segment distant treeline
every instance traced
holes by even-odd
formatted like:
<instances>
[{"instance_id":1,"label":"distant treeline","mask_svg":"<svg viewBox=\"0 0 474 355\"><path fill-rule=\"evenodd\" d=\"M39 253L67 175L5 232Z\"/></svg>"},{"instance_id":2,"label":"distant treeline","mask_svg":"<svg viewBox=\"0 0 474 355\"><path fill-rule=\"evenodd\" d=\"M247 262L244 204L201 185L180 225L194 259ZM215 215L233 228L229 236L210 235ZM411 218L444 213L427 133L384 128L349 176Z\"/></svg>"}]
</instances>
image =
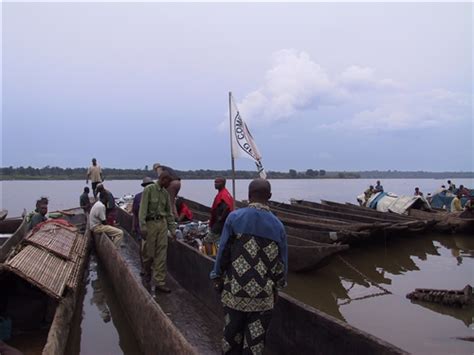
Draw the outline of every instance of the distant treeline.
<instances>
[{"instance_id":1,"label":"distant treeline","mask_svg":"<svg viewBox=\"0 0 474 355\"><path fill-rule=\"evenodd\" d=\"M437 179L474 178L474 172L435 172L413 171L364 171L358 172L336 171L328 171L321 169L308 169L304 171L299 171L291 169L287 172L267 171L267 177L270 179L303 179L326 178L371 178L375 179L390 178L432 178ZM47 166L42 168L24 167L19 167L15 168L11 166L0 168L0 172L1 180L85 180L86 176L87 168L64 168ZM106 180L126 180L141 179L146 176L156 178L155 172L149 169L146 165L144 169L125 169L103 168L103 175ZM212 179L218 176L223 176L227 178L232 178L232 170L217 170L201 169L199 170L176 171L182 179ZM240 170L236 172L236 179L252 179L258 177L257 171L244 171Z\"/></svg>"}]
</instances>

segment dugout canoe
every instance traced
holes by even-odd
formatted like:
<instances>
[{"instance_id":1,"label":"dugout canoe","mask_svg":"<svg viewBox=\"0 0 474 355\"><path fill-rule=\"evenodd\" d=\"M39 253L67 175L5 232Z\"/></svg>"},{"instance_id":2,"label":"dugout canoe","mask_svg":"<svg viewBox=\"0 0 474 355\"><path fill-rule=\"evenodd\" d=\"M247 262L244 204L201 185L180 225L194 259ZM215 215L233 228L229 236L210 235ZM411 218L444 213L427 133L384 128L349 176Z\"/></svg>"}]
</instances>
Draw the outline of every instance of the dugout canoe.
<instances>
[{"instance_id":1,"label":"dugout canoe","mask_svg":"<svg viewBox=\"0 0 474 355\"><path fill-rule=\"evenodd\" d=\"M271 354L286 354L290 353L317 354L343 353L360 354L374 353L381 354L406 354L405 351L393 345L313 308L281 292L274 313L268 334L266 353ZM168 244L168 272L177 281L181 287L194 296L194 300L199 303L198 307L205 309L219 320L220 324L224 324L221 304L209 279L209 274L215 261L184 242L177 241ZM133 289L135 285L124 279L121 273L117 270L117 278L123 285L123 290ZM128 217L125 211L118 210L117 217L118 222ZM180 294L173 291L170 296L176 303ZM113 259L110 268L115 270L116 266Z\"/></svg>"},{"instance_id":2,"label":"dugout canoe","mask_svg":"<svg viewBox=\"0 0 474 355\"><path fill-rule=\"evenodd\" d=\"M197 349L192 346L174 324L167 315L142 284L139 274L140 268L138 255L139 247L127 232L122 242L124 247L117 249L110 239L104 234L94 236L95 249L98 257L105 270L124 313L130 323L131 328L143 354L198 354ZM117 221L123 229L131 232L132 223L123 217L129 215L122 209L117 207ZM135 258L129 257L127 253L133 254Z\"/></svg>"},{"instance_id":3,"label":"dugout canoe","mask_svg":"<svg viewBox=\"0 0 474 355\"><path fill-rule=\"evenodd\" d=\"M290 271L299 272L313 270L326 263L332 255L350 248L346 245L323 243L293 235L288 233L287 235L288 243L288 267ZM208 220L210 213L210 208L197 202L184 198L182 200L186 203L193 213L195 219L202 221Z\"/></svg>"},{"instance_id":4,"label":"dugout canoe","mask_svg":"<svg viewBox=\"0 0 474 355\"><path fill-rule=\"evenodd\" d=\"M339 213L345 215L354 220L360 219L361 221L369 218L374 221L373 229L377 229L381 227L384 234L396 233L397 237L406 234L411 235L414 233L418 233L432 229L437 222L432 218L415 218L411 216L399 215L399 214L376 211L367 207L359 206L347 203L343 204L332 201L323 200L319 203L308 201L291 199L291 206L303 208L309 208L308 212L317 213L322 213L319 211L331 211L331 213Z\"/></svg>"},{"instance_id":5,"label":"dugout canoe","mask_svg":"<svg viewBox=\"0 0 474 355\"><path fill-rule=\"evenodd\" d=\"M38 225L33 231L27 231L26 220L22 221L16 232L0 247L0 299L0 314L10 319L12 337L5 342L25 353L64 354L72 319L82 284L89 254L90 234L87 229L84 234L80 229L85 227L85 217L80 209L70 209L64 219L49 222ZM64 220L72 224L65 226Z\"/></svg>"}]
</instances>

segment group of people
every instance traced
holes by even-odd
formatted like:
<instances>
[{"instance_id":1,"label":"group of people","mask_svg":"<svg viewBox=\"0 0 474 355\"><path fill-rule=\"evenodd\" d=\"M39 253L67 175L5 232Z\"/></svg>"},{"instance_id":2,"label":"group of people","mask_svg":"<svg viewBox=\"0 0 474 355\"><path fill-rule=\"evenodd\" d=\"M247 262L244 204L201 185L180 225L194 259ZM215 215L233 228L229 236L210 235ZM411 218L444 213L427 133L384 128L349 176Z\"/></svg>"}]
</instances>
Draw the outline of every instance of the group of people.
<instances>
[{"instance_id":1,"label":"group of people","mask_svg":"<svg viewBox=\"0 0 474 355\"><path fill-rule=\"evenodd\" d=\"M204 244L217 244L218 250L214 266L210 276L212 286L220 296L224 308L225 322L222 353L263 352L266 334L279 289L285 286L288 267L287 239L283 225L277 217L271 213L268 204L271 194L271 185L267 180L255 179L249 184L248 193L249 203L248 207L234 210L234 199L226 187L226 179L218 176L214 181L214 186L217 192L212 204L208 233L204 239ZM132 208L135 229L142 240L141 256L142 260L144 285L151 291L152 280L155 286L155 294L172 292L166 284L168 240L175 241L177 223L193 220L192 212L183 200L177 196L180 190L181 180L173 169L156 163L154 167L158 177L156 183L149 177L145 177L142 182L143 191L135 195ZM123 231L115 225L114 215L115 201L113 195L104 185L102 171L95 158L87 173L86 185L91 180L91 188L85 187L79 199L80 204L88 218L89 228L96 235L105 233L118 248L123 240ZM30 216L30 229L45 221L48 208L48 198L39 198L35 210ZM258 335L254 332L256 326L259 330ZM92 189L93 199L88 195Z\"/></svg>"},{"instance_id":2,"label":"group of people","mask_svg":"<svg viewBox=\"0 0 474 355\"><path fill-rule=\"evenodd\" d=\"M249 186L249 207L234 211L234 201L226 186L226 179L218 176L213 183L217 193L212 204L208 235L204 239L205 244L216 243L219 247L215 264L210 276L214 284L215 291L220 294L225 313L226 322L224 330L223 353L239 353L251 349L258 352L263 352L266 334L277 295L277 290L286 285L287 261L287 240L283 225L270 211L267 203L271 196L271 187L268 181L260 179L253 180ZM154 168L158 176L156 184L151 178L144 178L142 183L143 191L135 195L132 211L135 217L134 223L142 239L143 283L150 290L152 281L155 285L155 294L172 292L166 284L166 267L168 240L175 241L176 223L192 219L192 213L182 199L176 198L181 186L180 180L171 168L155 164ZM262 292L253 292L254 288L247 286L252 283L257 283ZM256 335L252 330L258 325L260 332ZM244 273L241 267L247 264L247 269ZM262 267L268 272L262 273Z\"/></svg>"},{"instance_id":3,"label":"group of people","mask_svg":"<svg viewBox=\"0 0 474 355\"><path fill-rule=\"evenodd\" d=\"M362 203L363 206L366 206L370 198L375 194L380 192L384 192L383 184L382 186L380 180L377 180L376 183L375 188L374 185L370 185L369 188L364 191L364 200Z\"/></svg>"}]
</instances>

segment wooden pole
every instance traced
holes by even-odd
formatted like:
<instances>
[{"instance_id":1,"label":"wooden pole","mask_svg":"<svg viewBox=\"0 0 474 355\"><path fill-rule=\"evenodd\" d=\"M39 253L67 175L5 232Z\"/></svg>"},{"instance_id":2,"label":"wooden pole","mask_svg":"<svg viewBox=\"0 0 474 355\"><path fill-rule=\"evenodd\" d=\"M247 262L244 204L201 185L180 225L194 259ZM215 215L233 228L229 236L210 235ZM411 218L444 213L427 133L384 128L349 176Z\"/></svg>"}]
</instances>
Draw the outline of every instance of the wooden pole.
<instances>
[{"instance_id":1,"label":"wooden pole","mask_svg":"<svg viewBox=\"0 0 474 355\"><path fill-rule=\"evenodd\" d=\"M235 166L234 157L233 146L233 142L232 131L233 133L232 126L233 122L232 121L232 111L231 107L232 103L232 94L233 93L229 92L229 118L230 126L229 124L230 136L231 157L232 177L232 194L234 202L234 210L235 208L235 201L236 197L235 184Z\"/></svg>"}]
</instances>

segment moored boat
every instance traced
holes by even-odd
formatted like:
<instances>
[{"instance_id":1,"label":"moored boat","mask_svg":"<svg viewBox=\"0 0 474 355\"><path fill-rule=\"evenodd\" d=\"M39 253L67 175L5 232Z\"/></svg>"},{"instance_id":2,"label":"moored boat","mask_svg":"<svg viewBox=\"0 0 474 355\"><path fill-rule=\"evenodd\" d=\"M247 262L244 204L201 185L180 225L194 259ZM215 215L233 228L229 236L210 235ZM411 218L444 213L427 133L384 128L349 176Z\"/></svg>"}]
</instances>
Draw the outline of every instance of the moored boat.
<instances>
[{"instance_id":1,"label":"moored boat","mask_svg":"<svg viewBox=\"0 0 474 355\"><path fill-rule=\"evenodd\" d=\"M10 320L11 327L8 331L7 343L25 353L64 354L72 318L88 258L89 232L82 233L79 228L84 227L84 216L81 210L69 210L71 215L59 220L48 221L37 226L31 231L27 231L26 220L22 221L18 229L0 248L0 284L2 291L0 295L0 315Z\"/></svg>"},{"instance_id":2,"label":"moored boat","mask_svg":"<svg viewBox=\"0 0 474 355\"><path fill-rule=\"evenodd\" d=\"M329 257L337 253L348 249L347 245L323 243L313 240L309 240L300 236L295 236L290 233L287 233L288 245L288 267L290 271L296 272L312 270L325 263ZM206 221L210 216L210 208L206 206L190 200L183 198L183 200L193 212L194 218L201 221Z\"/></svg>"},{"instance_id":3,"label":"moored boat","mask_svg":"<svg viewBox=\"0 0 474 355\"><path fill-rule=\"evenodd\" d=\"M303 354L318 353L343 353L364 354L368 353L387 354L402 354L406 352L397 347L349 325L309 306L281 292L275 310L268 334L266 352L270 354L286 354L294 352L299 352ZM196 249L181 241L177 241L168 244L168 271L181 287L194 296L194 300L200 303L199 308L206 309L212 316L211 322L217 321L223 325L223 318L220 302L209 279L209 274L213 265L213 260ZM117 274L117 282L122 284L124 294L130 293L130 297L134 297L131 288L136 286L124 279L120 270L116 270L116 264L111 259L109 268ZM129 218L125 211L119 210L117 216L119 221L125 218ZM174 302L178 302L181 292L174 292L170 295ZM206 338L208 334L203 334L201 338ZM108 246L112 247L110 241Z\"/></svg>"}]
</instances>

